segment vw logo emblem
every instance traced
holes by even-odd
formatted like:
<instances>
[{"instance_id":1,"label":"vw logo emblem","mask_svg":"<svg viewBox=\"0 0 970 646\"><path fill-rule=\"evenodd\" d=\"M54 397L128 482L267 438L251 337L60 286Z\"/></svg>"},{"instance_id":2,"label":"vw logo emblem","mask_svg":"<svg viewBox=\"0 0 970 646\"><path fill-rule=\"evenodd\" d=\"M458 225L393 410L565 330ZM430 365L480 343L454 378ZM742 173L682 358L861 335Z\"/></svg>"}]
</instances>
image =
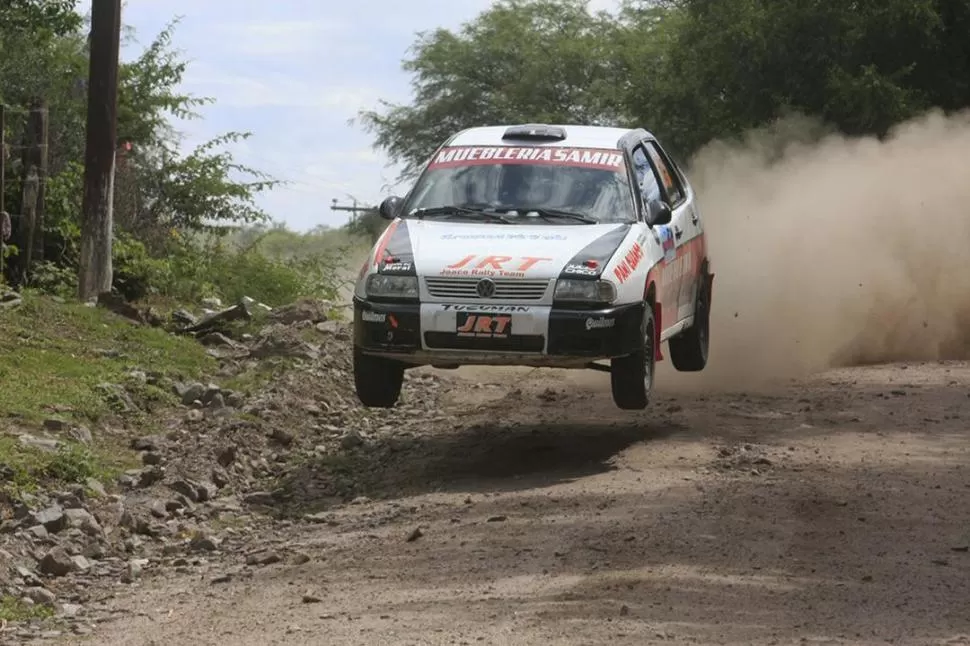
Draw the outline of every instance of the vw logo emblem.
<instances>
[{"instance_id":1,"label":"vw logo emblem","mask_svg":"<svg viewBox=\"0 0 970 646\"><path fill-rule=\"evenodd\" d=\"M476 284L476 292L480 298L488 299L494 297L496 290L496 285L490 278L483 278Z\"/></svg>"}]
</instances>

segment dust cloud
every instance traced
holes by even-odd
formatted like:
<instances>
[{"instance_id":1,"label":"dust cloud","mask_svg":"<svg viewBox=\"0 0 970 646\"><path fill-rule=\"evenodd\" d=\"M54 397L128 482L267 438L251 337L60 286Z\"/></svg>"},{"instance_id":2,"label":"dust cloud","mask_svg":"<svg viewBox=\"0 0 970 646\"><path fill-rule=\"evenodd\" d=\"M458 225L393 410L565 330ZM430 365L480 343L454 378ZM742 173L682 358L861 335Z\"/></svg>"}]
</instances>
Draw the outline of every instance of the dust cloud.
<instances>
[{"instance_id":1,"label":"dust cloud","mask_svg":"<svg viewBox=\"0 0 970 646\"><path fill-rule=\"evenodd\" d=\"M666 362L657 385L741 388L775 383L831 367L863 363L967 357L970 338L970 112L952 115L933 112L899 126L883 140L826 135L819 124L804 118L791 118L750 134L739 144L711 143L693 159L688 171L697 192L716 276L712 312L711 357L705 372L676 375Z\"/></svg>"}]
</instances>

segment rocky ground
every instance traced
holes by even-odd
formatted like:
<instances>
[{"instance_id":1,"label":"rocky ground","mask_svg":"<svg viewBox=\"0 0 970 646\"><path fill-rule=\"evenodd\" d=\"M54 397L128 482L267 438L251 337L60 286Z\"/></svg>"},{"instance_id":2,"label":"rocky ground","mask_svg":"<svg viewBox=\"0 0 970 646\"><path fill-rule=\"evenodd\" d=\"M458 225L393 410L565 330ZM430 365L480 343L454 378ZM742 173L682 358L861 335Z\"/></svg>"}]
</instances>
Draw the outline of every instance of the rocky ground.
<instances>
[{"instance_id":1,"label":"rocky ground","mask_svg":"<svg viewBox=\"0 0 970 646\"><path fill-rule=\"evenodd\" d=\"M49 609L51 617L3 625L1 643L254 645L285 644L970 644L970 453L965 418L970 404L970 365L959 363L910 364L848 369L756 392L658 393L648 411L632 415L613 408L606 375L500 369L410 372L401 406L392 412L361 409L353 396L348 329L306 303L278 312L263 330L236 338L218 331L199 335L221 362L212 383L174 383L184 407L164 418L165 432L130 438L143 464L110 483L37 494L0 526L0 585L19 603ZM266 385L245 396L217 385L243 372L263 374Z\"/></svg>"}]
</instances>

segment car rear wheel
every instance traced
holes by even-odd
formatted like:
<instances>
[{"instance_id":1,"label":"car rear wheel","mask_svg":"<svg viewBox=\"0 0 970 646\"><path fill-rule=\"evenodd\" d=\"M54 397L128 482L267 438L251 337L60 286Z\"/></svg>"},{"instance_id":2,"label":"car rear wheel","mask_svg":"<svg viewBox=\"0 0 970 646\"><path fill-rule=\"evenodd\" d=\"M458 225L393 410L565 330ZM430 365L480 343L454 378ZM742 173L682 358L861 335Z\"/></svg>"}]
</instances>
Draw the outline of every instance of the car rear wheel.
<instances>
[{"instance_id":1,"label":"car rear wheel","mask_svg":"<svg viewBox=\"0 0 970 646\"><path fill-rule=\"evenodd\" d=\"M378 408L390 408L394 406L399 397L403 382L404 372L404 366L399 362L389 359L366 355L355 345L353 358L354 362L354 373L356 393L363 406Z\"/></svg>"},{"instance_id":2,"label":"car rear wheel","mask_svg":"<svg viewBox=\"0 0 970 646\"><path fill-rule=\"evenodd\" d=\"M694 322L691 327L669 340L668 345L671 361L676 370L684 372L694 372L703 370L708 360L709 348L710 316L710 299L709 282L703 273L701 279L701 285L698 289L695 304Z\"/></svg>"},{"instance_id":3,"label":"car rear wheel","mask_svg":"<svg viewBox=\"0 0 970 646\"><path fill-rule=\"evenodd\" d=\"M620 408L626 410L641 410L647 407L652 389L655 371L656 343L656 327L653 306L647 302L644 319L642 348L629 356L611 359L611 386L614 403Z\"/></svg>"}]
</instances>

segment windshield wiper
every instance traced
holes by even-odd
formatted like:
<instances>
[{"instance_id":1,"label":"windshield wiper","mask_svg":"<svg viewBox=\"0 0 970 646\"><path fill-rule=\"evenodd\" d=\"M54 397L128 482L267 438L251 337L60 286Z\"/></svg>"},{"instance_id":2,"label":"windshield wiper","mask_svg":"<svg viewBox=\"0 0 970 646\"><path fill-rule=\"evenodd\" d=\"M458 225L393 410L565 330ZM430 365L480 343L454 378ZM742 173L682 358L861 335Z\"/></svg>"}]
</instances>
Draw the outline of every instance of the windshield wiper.
<instances>
[{"instance_id":1,"label":"windshield wiper","mask_svg":"<svg viewBox=\"0 0 970 646\"><path fill-rule=\"evenodd\" d=\"M525 208L515 209L523 213L535 213L544 219L559 218L573 220L587 224L598 224L599 221L583 214L564 210L540 207L529 207Z\"/></svg>"},{"instance_id":2,"label":"windshield wiper","mask_svg":"<svg viewBox=\"0 0 970 646\"><path fill-rule=\"evenodd\" d=\"M444 206L421 208L412 211L409 215L418 219L422 219L426 217L447 216L483 216L487 219L505 224L513 224L513 222L504 217L502 214L485 210L481 208L464 207L452 205Z\"/></svg>"}]
</instances>

